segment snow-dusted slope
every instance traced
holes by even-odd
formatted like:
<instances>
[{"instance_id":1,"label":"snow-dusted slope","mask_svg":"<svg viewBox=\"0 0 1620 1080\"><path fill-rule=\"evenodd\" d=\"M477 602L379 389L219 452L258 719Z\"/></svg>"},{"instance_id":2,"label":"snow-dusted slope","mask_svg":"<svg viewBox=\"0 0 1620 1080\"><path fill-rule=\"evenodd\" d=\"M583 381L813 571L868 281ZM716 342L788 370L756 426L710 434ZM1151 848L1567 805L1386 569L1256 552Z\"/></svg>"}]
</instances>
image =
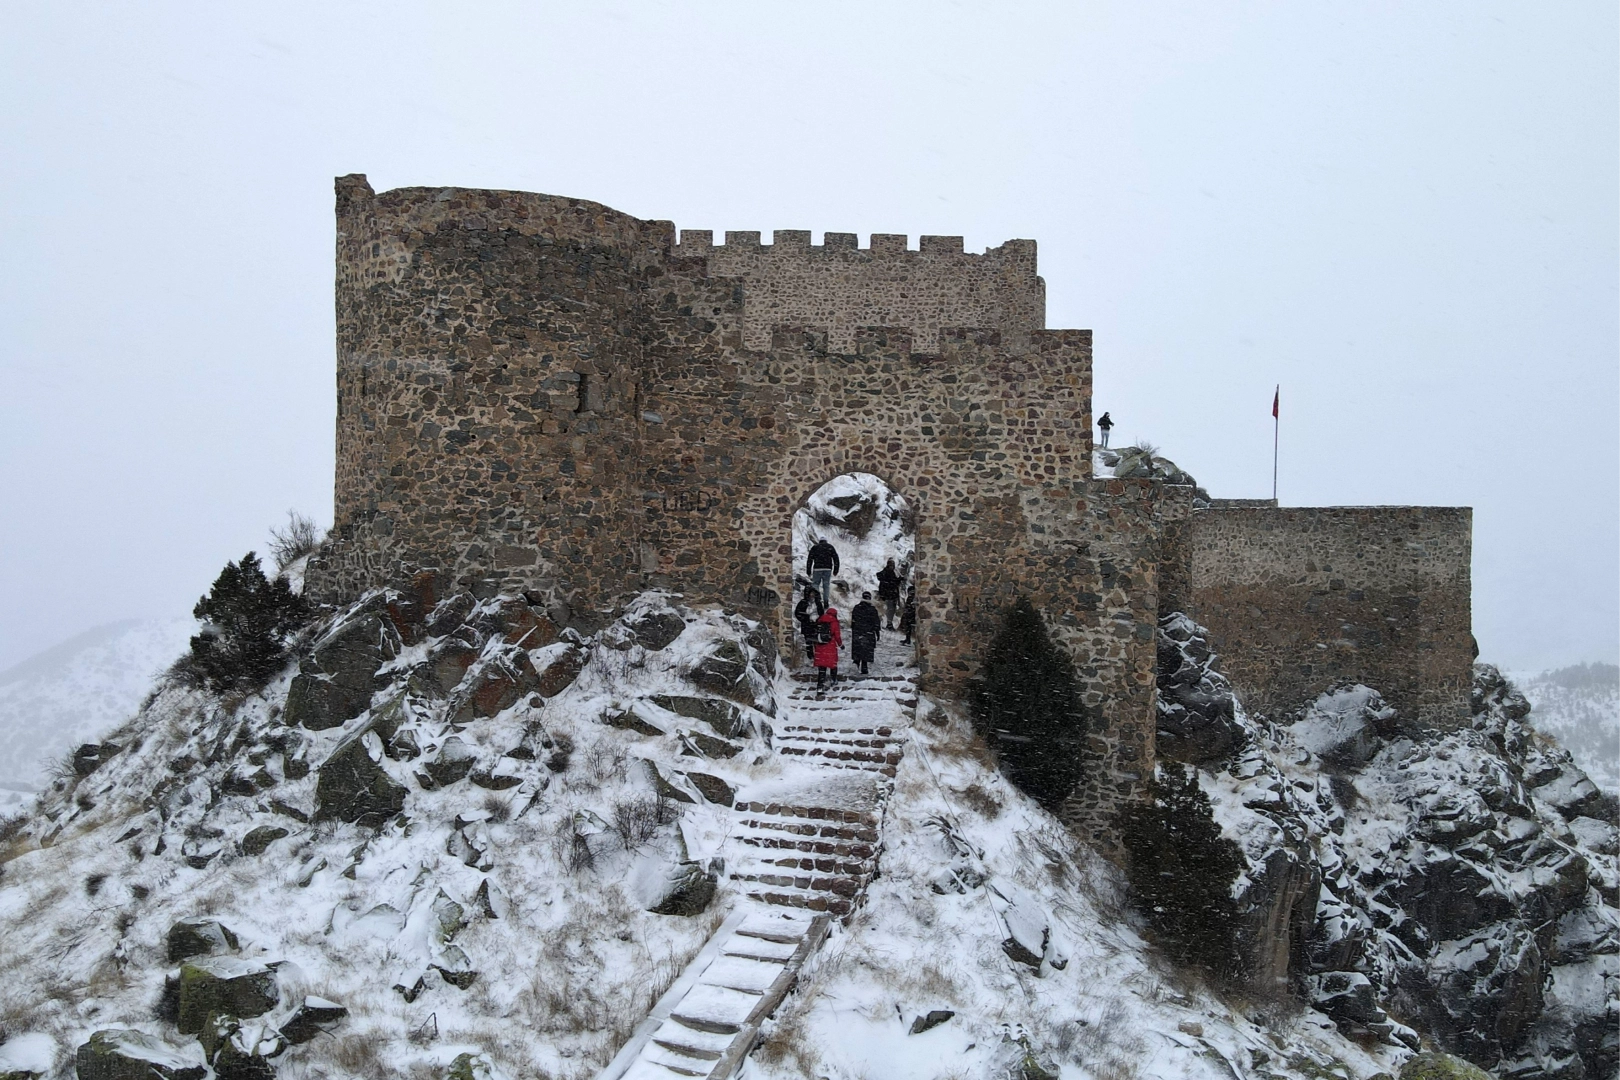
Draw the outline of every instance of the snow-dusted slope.
<instances>
[{"instance_id":1,"label":"snow-dusted slope","mask_svg":"<svg viewBox=\"0 0 1620 1080\"><path fill-rule=\"evenodd\" d=\"M1557 739L1597 784L1612 794L1620 795L1620 669L1614 665L1594 664L1565 668L1515 680L1532 706L1531 722L1537 729Z\"/></svg>"},{"instance_id":2,"label":"snow-dusted slope","mask_svg":"<svg viewBox=\"0 0 1620 1080\"><path fill-rule=\"evenodd\" d=\"M0 674L0 813L16 810L30 793L44 788L51 766L80 744L94 741L135 714L159 674L183 652L197 625L190 618L146 621L128 620L99 626L39 653Z\"/></svg>"}]
</instances>

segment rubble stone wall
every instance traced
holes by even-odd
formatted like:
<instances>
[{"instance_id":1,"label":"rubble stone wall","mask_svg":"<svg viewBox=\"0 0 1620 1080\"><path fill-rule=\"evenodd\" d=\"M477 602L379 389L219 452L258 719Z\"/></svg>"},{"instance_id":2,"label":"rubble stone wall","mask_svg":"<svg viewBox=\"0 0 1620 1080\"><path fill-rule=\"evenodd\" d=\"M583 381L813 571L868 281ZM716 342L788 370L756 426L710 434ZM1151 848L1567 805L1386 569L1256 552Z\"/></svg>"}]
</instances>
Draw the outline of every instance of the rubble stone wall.
<instances>
[{"instance_id":1,"label":"rubble stone wall","mask_svg":"<svg viewBox=\"0 0 1620 1080\"><path fill-rule=\"evenodd\" d=\"M1036 273L1036 243L1031 240L1013 240L982 254L965 253L961 236L921 236L918 250L909 250L906 235L873 234L868 248L858 248L856 234L828 232L822 245L812 245L809 230L776 230L771 244L762 244L759 232L727 231L724 245L714 245L708 230L682 230L676 256L705 258L711 275L740 279L748 299L744 320L744 344L750 349L767 349L774 326L794 324L825 327L834 353L854 353L857 330L870 326L908 327L920 352L938 352L940 331L956 326L999 329L1009 346L1021 348L1031 332L1045 328L1045 285Z\"/></svg>"},{"instance_id":2,"label":"rubble stone wall","mask_svg":"<svg viewBox=\"0 0 1620 1080\"><path fill-rule=\"evenodd\" d=\"M1359 507L1289 508L1220 505L1193 513L1189 540L1192 616L1208 628L1223 669L1244 699L1261 708L1287 709L1302 704L1340 680L1354 680L1379 689L1407 720L1429 728L1454 729L1467 723L1471 664L1477 652L1471 632L1471 509L1438 507Z\"/></svg>"}]
</instances>

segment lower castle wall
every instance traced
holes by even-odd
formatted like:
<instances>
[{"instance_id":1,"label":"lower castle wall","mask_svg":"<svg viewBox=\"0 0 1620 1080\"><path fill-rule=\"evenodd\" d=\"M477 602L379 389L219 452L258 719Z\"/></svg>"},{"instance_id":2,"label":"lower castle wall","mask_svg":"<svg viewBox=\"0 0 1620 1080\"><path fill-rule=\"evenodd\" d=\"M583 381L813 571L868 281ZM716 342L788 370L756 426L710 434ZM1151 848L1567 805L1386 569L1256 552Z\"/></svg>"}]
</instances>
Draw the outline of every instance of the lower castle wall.
<instances>
[{"instance_id":1,"label":"lower castle wall","mask_svg":"<svg viewBox=\"0 0 1620 1080\"><path fill-rule=\"evenodd\" d=\"M1471 509L1436 507L1357 507L1289 508L1219 505L1193 513L1187 541L1192 616L1208 628L1222 667L1247 704L1260 711L1296 708L1341 680L1357 681L1378 689L1410 724L1450 730L1467 723L1471 664L1477 652L1471 632Z\"/></svg>"}]
</instances>

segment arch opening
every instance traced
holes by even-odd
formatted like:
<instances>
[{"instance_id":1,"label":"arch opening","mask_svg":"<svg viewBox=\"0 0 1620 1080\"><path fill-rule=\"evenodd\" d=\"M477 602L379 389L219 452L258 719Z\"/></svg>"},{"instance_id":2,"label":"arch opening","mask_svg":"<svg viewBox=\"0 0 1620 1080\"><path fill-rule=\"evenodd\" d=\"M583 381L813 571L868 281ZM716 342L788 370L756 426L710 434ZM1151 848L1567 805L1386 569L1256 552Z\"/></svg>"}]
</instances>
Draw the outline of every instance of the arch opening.
<instances>
[{"instance_id":1,"label":"arch opening","mask_svg":"<svg viewBox=\"0 0 1620 1080\"><path fill-rule=\"evenodd\" d=\"M852 471L835 477L818 487L793 515L791 544L795 611L808 592L825 593L827 605L837 611L845 646L839 657L840 672L863 675L858 658L866 658L867 675L893 674L897 669L916 665L917 634L906 625L908 589L916 586L917 508L875 474ZM881 623L875 645L869 652L856 648L855 611L864 599L876 608ZM836 554L836 570L821 576L811 569L811 554L819 540L828 543ZM799 648L793 651L801 668L811 665L811 648L799 624ZM892 605L888 603L882 583L890 572L897 578ZM814 600L808 614L816 615ZM826 563L820 557L817 570Z\"/></svg>"}]
</instances>

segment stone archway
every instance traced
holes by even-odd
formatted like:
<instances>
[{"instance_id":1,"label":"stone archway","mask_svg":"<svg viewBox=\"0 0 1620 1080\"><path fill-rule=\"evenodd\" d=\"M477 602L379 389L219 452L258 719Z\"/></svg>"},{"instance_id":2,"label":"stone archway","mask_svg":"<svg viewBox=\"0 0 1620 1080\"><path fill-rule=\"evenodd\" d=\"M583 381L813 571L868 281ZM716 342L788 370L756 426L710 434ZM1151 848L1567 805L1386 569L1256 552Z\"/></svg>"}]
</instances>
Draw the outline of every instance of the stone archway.
<instances>
[{"instance_id":1,"label":"stone archway","mask_svg":"<svg viewBox=\"0 0 1620 1080\"><path fill-rule=\"evenodd\" d=\"M904 580L900 593L918 577L917 548L918 513L914 503L879 475L863 471L850 471L831 477L802 497L790 516L792 589L790 603L796 603L809 581L805 562L814 540L825 537L839 553L841 564L829 587L830 599L847 624L853 608L867 592L879 608L877 575L891 559ZM900 651L892 647L899 642L899 610L895 612L895 633L885 632L885 655L893 656ZM907 656L915 657L915 641ZM792 652L800 663L803 653Z\"/></svg>"}]
</instances>

